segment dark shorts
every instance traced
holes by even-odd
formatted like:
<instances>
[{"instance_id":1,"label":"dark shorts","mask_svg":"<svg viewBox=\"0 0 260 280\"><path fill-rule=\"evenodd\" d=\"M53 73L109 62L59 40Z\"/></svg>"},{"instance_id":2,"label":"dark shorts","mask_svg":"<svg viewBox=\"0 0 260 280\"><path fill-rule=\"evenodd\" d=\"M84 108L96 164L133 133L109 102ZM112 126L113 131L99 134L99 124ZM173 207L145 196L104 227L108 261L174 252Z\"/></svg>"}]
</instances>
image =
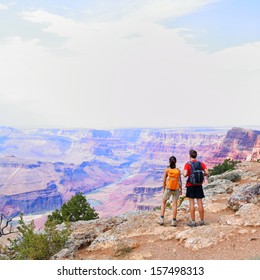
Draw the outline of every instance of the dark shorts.
<instances>
[{"instance_id":1,"label":"dark shorts","mask_svg":"<svg viewBox=\"0 0 260 280\"><path fill-rule=\"evenodd\" d=\"M203 188L202 186L189 186L187 187L186 188L186 197L191 198L203 198L205 197L204 193Z\"/></svg>"}]
</instances>

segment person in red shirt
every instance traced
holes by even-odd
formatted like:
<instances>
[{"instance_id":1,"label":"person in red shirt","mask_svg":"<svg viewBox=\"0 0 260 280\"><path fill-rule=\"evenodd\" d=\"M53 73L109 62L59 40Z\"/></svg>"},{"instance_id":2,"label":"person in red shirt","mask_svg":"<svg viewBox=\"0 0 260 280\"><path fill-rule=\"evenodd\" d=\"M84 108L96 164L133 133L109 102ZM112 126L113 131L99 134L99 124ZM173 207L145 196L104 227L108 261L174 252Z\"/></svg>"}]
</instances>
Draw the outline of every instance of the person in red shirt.
<instances>
[{"instance_id":1,"label":"person in red shirt","mask_svg":"<svg viewBox=\"0 0 260 280\"><path fill-rule=\"evenodd\" d=\"M190 150L189 153L190 157L190 161L185 164L184 169L184 174L183 172L184 177L188 177L186 185L186 195L189 199L189 205L191 220L188 224L189 226L194 227L196 226L195 215L195 199L197 199L197 202L200 219L200 225L204 225L204 210L203 203L202 199L205 197L204 194L202 184L192 184L190 181L191 170L191 166L194 162L198 162L197 166L199 166L199 162L197 160L197 151L193 150ZM201 169L204 173L204 176L208 176L208 170L205 164L206 163L200 162Z\"/></svg>"}]
</instances>

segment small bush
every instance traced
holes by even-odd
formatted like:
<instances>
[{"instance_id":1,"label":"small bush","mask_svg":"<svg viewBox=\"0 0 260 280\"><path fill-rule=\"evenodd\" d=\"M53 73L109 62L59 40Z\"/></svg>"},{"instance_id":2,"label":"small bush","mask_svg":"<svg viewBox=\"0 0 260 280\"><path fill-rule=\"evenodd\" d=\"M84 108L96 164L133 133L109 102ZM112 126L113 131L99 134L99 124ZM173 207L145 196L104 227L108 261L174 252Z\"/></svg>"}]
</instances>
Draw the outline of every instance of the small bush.
<instances>
[{"instance_id":1,"label":"small bush","mask_svg":"<svg viewBox=\"0 0 260 280\"><path fill-rule=\"evenodd\" d=\"M234 161L230 159L225 159L224 162L215 166L211 169L209 169L209 174L210 176L214 175L218 175L223 173L227 171L234 170L237 163L241 162L239 161Z\"/></svg>"},{"instance_id":2,"label":"small bush","mask_svg":"<svg viewBox=\"0 0 260 280\"><path fill-rule=\"evenodd\" d=\"M10 258L14 259L23 260L47 260L62 249L69 236L69 231L68 227L64 230L58 231L54 224L49 223L45 228L44 232L40 233L36 233L35 230L34 222L32 221L28 224L25 223L22 215L20 217L18 229L20 236L14 240L10 240L10 250L9 254Z\"/></svg>"},{"instance_id":3,"label":"small bush","mask_svg":"<svg viewBox=\"0 0 260 280\"><path fill-rule=\"evenodd\" d=\"M52 214L48 216L48 219L46 223L48 225L49 223L60 224L64 222L73 222L81 220L91 220L96 219L99 217L97 212L91 206L87 201L85 197L82 193L78 193L72 197L69 201L63 204L60 210L55 210Z\"/></svg>"},{"instance_id":4,"label":"small bush","mask_svg":"<svg viewBox=\"0 0 260 280\"><path fill-rule=\"evenodd\" d=\"M95 209L91 207L84 196L80 193L78 193L69 200L68 202L63 204L60 210L56 210L49 215L43 232L35 232L35 227L33 221L28 224L25 223L21 214L18 229L19 237L14 240L10 240L10 248L8 255L11 259L30 260L48 260L62 249L68 239L70 232L69 226L70 222L81 220L90 220L98 218L98 214L96 213ZM57 224L65 223L66 226L64 230L57 230Z\"/></svg>"}]
</instances>

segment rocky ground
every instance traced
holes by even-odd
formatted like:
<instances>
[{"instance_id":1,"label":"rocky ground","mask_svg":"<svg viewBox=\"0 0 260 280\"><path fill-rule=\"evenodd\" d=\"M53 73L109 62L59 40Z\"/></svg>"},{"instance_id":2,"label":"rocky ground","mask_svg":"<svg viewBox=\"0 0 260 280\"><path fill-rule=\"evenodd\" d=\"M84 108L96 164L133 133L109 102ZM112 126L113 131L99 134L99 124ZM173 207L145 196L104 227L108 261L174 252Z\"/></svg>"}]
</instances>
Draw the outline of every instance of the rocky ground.
<instances>
[{"instance_id":1,"label":"rocky ground","mask_svg":"<svg viewBox=\"0 0 260 280\"><path fill-rule=\"evenodd\" d=\"M260 162L246 162L239 165L237 170L226 173L220 176L211 177L208 184L205 188L206 197L204 201L206 225L190 228L186 225L189 220L188 201L184 200L178 212L178 224L176 228L170 226L171 218L171 210L167 209L165 216L165 226L158 225L159 210L153 211L128 213L120 216L85 222L81 221L73 224L71 237L66 247L53 258L56 259L124 259L131 260L152 259L156 260L185 259L217 259L221 260L260 259Z\"/></svg>"}]
</instances>

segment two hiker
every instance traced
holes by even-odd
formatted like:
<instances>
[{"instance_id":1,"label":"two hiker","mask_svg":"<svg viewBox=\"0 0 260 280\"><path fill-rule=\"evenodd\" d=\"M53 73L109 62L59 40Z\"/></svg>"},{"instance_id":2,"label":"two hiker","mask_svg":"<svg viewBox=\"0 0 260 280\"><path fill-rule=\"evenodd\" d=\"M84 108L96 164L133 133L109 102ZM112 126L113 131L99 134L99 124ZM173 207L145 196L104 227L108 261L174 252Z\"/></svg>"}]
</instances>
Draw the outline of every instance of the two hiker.
<instances>
[{"instance_id":1,"label":"two hiker","mask_svg":"<svg viewBox=\"0 0 260 280\"><path fill-rule=\"evenodd\" d=\"M194 150L189 150L190 161L185 164L184 169L183 176L187 177L186 188L186 196L189 200L189 205L191 221L187 224L191 227L195 227L197 225L195 219L195 199L197 199L197 202L200 219L199 225L204 225L204 209L202 199L205 198L202 186L204 180L204 176L208 176L208 171L205 163L197 161L197 152ZM177 214L177 204L179 196L182 192L181 174L180 170L176 166L177 159L173 155L169 160L169 167L165 168L163 179L163 183L164 191L162 200L160 217L158 223L163 226L164 220L165 206L168 199L172 196L172 202L173 218L170 226L176 226L177 224L176 218Z\"/></svg>"}]
</instances>

